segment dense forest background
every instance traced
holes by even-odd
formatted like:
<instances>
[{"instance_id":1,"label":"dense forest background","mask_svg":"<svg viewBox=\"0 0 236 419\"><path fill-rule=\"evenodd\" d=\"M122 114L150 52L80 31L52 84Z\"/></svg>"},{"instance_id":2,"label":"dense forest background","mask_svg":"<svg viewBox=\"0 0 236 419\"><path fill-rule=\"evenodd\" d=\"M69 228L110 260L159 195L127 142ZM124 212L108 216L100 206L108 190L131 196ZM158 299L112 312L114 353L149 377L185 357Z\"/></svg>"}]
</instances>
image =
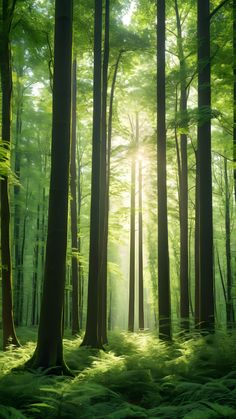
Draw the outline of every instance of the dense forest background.
<instances>
[{"instance_id":1,"label":"dense forest background","mask_svg":"<svg viewBox=\"0 0 236 419\"><path fill-rule=\"evenodd\" d=\"M236 182L235 38L236 0L193 1L165 0L43 1L1 0L0 68L1 72L1 141L0 145L1 205L1 290L0 297L2 338L0 395L0 417L107 417L114 418L137 417L232 417L236 417L235 333L236 261L235 222Z\"/></svg>"}]
</instances>

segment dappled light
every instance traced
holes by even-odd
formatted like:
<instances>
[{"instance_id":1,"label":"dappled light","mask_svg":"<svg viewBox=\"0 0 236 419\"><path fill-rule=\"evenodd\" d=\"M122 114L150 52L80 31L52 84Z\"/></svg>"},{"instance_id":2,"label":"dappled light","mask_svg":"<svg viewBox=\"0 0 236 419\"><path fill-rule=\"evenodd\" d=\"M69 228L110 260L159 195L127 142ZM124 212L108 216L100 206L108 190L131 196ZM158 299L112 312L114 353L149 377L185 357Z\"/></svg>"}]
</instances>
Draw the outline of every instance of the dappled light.
<instances>
[{"instance_id":1,"label":"dappled light","mask_svg":"<svg viewBox=\"0 0 236 419\"><path fill-rule=\"evenodd\" d=\"M236 418L236 217L236 84L236 0L2 0L0 10L0 311L0 419L58 419L97 418L124 419L128 418L199 419Z\"/></svg>"},{"instance_id":2,"label":"dappled light","mask_svg":"<svg viewBox=\"0 0 236 419\"><path fill-rule=\"evenodd\" d=\"M214 336L200 337L196 335L190 336L187 341L177 339L170 345L159 341L156 335L151 333L140 333L133 336L124 332L120 334L112 332L109 336L109 352L80 348L81 338L64 339L65 356L69 366L76 372L75 378L54 377L38 373L32 374L26 371L10 371L30 356L33 348L33 342L27 344L21 349L12 349L3 355L1 361L9 367L1 370L0 387L0 403L4 402L5 408L0 407L0 415L12 408L16 416L39 418L78 417L78 408L80 417L116 418L133 417L193 418L222 417L235 417L236 411L236 336L234 332L230 337L224 333L218 333ZM22 328L20 335L21 340L27 339L29 331Z\"/></svg>"}]
</instances>

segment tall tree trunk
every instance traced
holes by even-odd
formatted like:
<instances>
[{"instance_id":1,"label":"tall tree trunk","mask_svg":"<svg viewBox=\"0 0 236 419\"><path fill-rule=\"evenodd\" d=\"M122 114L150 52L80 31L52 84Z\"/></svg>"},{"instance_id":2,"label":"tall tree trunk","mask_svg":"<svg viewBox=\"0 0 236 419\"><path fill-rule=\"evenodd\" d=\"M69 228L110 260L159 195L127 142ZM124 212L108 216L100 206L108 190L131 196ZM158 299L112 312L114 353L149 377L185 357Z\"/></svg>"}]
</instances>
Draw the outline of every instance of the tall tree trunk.
<instances>
[{"instance_id":1,"label":"tall tree trunk","mask_svg":"<svg viewBox=\"0 0 236 419\"><path fill-rule=\"evenodd\" d=\"M159 334L161 338L171 338L171 312L170 289L169 264L168 235L167 204L166 166L166 104L165 81L165 0L158 0L157 5L157 171L158 179L157 183L158 187L158 280L159 326Z\"/></svg>"},{"instance_id":2,"label":"tall tree trunk","mask_svg":"<svg viewBox=\"0 0 236 419\"><path fill-rule=\"evenodd\" d=\"M128 330L132 332L134 331L134 321L135 299L135 182L136 172L135 167L136 163L135 161L135 157L133 154L131 164L131 179L130 202L130 257L129 280L129 301L128 324Z\"/></svg>"},{"instance_id":3,"label":"tall tree trunk","mask_svg":"<svg viewBox=\"0 0 236 419\"><path fill-rule=\"evenodd\" d=\"M77 216L77 208L76 185L76 179L77 175L76 170L76 101L77 89L76 70L77 68L76 59L73 60L72 85L72 133L71 140L70 175L70 184L71 198L70 202L71 222L71 234L72 256L71 260L72 268L72 331L72 335L75 335L79 333L79 322L78 291L78 261L77 257L78 247Z\"/></svg>"},{"instance_id":4,"label":"tall tree trunk","mask_svg":"<svg viewBox=\"0 0 236 419\"><path fill-rule=\"evenodd\" d=\"M5 175L1 181L1 189L0 193L1 203L1 253L2 275L2 313L3 335L3 349L5 350L10 343L19 347L19 342L16 336L14 325L13 313L12 290L12 270L10 248L10 213L8 189L8 179ZM8 0L2 0L2 20L0 62L2 97L2 140L7 150L10 146L11 132L11 108L12 86L11 58L10 41L9 39L15 3Z\"/></svg>"},{"instance_id":5,"label":"tall tree trunk","mask_svg":"<svg viewBox=\"0 0 236 419\"><path fill-rule=\"evenodd\" d=\"M224 157L224 169L225 191L225 232L226 236L225 245L226 254L227 282L227 300L226 304L227 326L228 329L232 328L234 319L234 311L232 295L232 280L231 257L231 243L230 220L230 195L228 177L227 159Z\"/></svg>"},{"instance_id":6,"label":"tall tree trunk","mask_svg":"<svg viewBox=\"0 0 236 419\"><path fill-rule=\"evenodd\" d=\"M69 373L64 361L62 339L62 330L63 309L66 267L67 226L68 208L70 141L71 97L71 67L72 45L72 0L56 0L55 9L54 67L53 94L52 148L51 153L51 176L49 198L48 227L47 238L45 268L41 309L37 346L34 354L28 364L31 368L37 368L50 369L51 373L60 374Z\"/></svg>"},{"instance_id":7,"label":"tall tree trunk","mask_svg":"<svg viewBox=\"0 0 236 419\"><path fill-rule=\"evenodd\" d=\"M82 263L80 259L81 251L81 237L79 233L78 237L78 241L77 245L78 247L79 261L79 276L78 280L79 280L78 284L79 290L79 323L81 330L83 326L83 305L84 275ZM78 223L80 230L81 228L81 206L82 200L81 179L81 161L80 148L80 144L78 147L77 157L78 165Z\"/></svg>"},{"instance_id":8,"label":"tall tree trunk","mask_svg":"<svg viewBox=\"0 0 236 419\"><path fill-rule=\"evenodd\" d=\"M38 268L39 262L39 244L40 224L40 204L38 204L37 206L37 210L36 231L36 235L34 251L34 268L32 286L32 325L38 324L37 323L38 302Z\"/></svg>"},{"instance_id":9,"label":"tall tree trunk","mask_svg":"<svg viewBox=\"0 0 236 419\"><path fill-rule=\"evenodd\" d=\"M82 345L90 346L96 348L102 348L101 336L98 333L98 314L99 270L100 266L99 255L99 237L100 205L100 154L101 132L101 51L102 29L102 2L99 0L95 0L95 13L94 36L94 74L93 97L93 125L92 156L92 174L91 197L90 228L90 240L89 263L88 294L86 330Z\"/></svg>"},{"instance_id":10,"label":"tall tree trunk","mask_svg":"<svg viewBox=\"0 0 236 419\"><path fill-rule=\"evenodd\" d=\"M177 41L180 70L180 119L181 117L180 125L182 132L180 135L180 152L181 160L179 170L179 205L180 227L180 309L181 325L184 330L189 330L189 289L188 266L188 169L187 146L187 135L183 131L187 129L187 97L186 74L186 66L183 48L182 28L181 25L177 0L175 0L175 9L177 25L177 30L178 36Z\"/></svg>"},{"instance_id":11,"label":"tall tree trunk","mask_svg":"<svg viewBox=\"0 0 236 419\"><path fill-rule=\"evenodd\" d=\"M200 218L199 235L199 259L200 265L199 269L200 277L200 324L202 329L212 329L214 324L214 303L213 280L213 233L212 210L212 184L211 161L211 97L210 74L210 37L209 0L198 0L198 105L199 111L198 134L199 166L200 197L199 202L199 214ZM202 112L205 117L200 117Z\"/></svg>"},{"instance_id":12,"label":"tall tree trunk","mask_svg":"<svg viewBox=\"0 0 236 419\"><path fill-rule=\"evenodd\" d=\"M43 187L42 196L42 208L41 227L41 241L42 245L40 255L40 269L41 273L40 284L40 296L39 294L40 308L41 306L42 297L43 283L43 277L45 258L45 249L46 231L45 224L46 224L45 220L46 216L45 212L46 210L46 192L45 187ZM38 311L38 315L37 324L39 323L39 309ZM45 170L46 168L46 163L45 165Z\"/></svg>"},{"instance_id":13,"label":"tall tree trunk","mask_svg":"<svg viewBox=\"0 0 236 419\"><path fill-rule=\"evenodd\" d=\"M26 192L25 197L25 210L24 215L22 221L22 237L21 246L19 250L19 268L17 273L18 293L18 302L17 307L18 311L17 318L18 316L19 325L23 325L23 319L24 297L24 258L25 252L26 232L26 228L28 216L28 210L29 188L29 178L27 178Z\"/></svg>"},{"instance_id":14,"label":"tall tree trunk","mask_svg":"<svg viewBox=\"0 0 236 419\"><path fill-rule=\"evenodd\" d=\"M199 223L199 196L200 192L199 177L199 152L197 149L195 152L196 163L196 167L195 190L195 223L194 246L194 258L195 280L195 327L199 328L200 316L200 274L199 270L200 266L199 257L199 230L200 232Z\"/></svg>"},{"instance_id":15,"label":"tall tree trunk","mask_svg":"<svg viewBox=\"0 0 236 419\"><path fill-rule=\"evenodd\" d=\"M107 197L108 191L108 168L107 155L108 151L107 146L107 94L108 74L109 52L109 28L110 0L105 0L105 25L104 44L103 61L102 84L102 96L101 133L101 164L100 171L101 169L100 178L100 265L100 280L99 278L100 286L99 311L100 322L99 320L100 333L102 337L102 343L105 344L108 342L107 337L107 256L108 234L108 201Z\"/></svg>"},{"instance_id":16,"label":"tall tree trunk","mask_svg":"<svg viewBox=\"0 0 236 419\"><path fill-rule=\"evenodd\" d=\"M142 181L142 161L143 160L139 159L138 184L139 182L139 205L138 228L138 233L139 231L138 238L139 242L138 243L138 252L139 258L138 256L139 270L138 268L139 276L139 286L138 284L139 292L139 330L144 330L144 301L143 278L143 203L143 199L142 194L143 196ZM136 140L137 144L140 144L139 133L139 122L138 113L136 113Z\"/></svg>"},{"instance_id":17,"label":"tall tree trunk","mask_svg":"<svg viewBox=\"0 0 236 419\"><path fill-rule=\"evenodd\" d=\"M21 271L20 261L21 257L20 248L20 236L21 214L21 209L19 201L20 193L20 185L14 185L14 257L15 265L13 282L14 286L14 304L15 324L20 326L19 313L20 291L21 286L20 282L21 276L20 270ZM16 123L15 148L15 163L14 168L18 181L20 181L21 159L21 153L19 149L19 143L21 138L22 124L23 97L23 91L20 79L24 75L21 68L18 74L17 72L17 80L16 84L17 100Z\"/></svg>"}]
</instances>

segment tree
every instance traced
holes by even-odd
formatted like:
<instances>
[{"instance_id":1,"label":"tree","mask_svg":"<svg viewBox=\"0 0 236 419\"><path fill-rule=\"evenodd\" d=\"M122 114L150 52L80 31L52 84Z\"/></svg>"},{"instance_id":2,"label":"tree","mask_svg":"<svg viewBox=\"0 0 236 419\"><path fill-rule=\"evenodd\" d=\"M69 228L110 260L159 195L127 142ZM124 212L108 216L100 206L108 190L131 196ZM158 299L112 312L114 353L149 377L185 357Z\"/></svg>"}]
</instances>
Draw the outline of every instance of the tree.
<instances>
[{"instance_id":1,"label":"tree","mask_svg":"<svg viewBox=\"0 0 236 419\"><path fill-rule=\"evenodd\" d=\"M138 187L139 195L139 203L138 208L139 206L138 221L138 235L139 239L138 244L138 261L139 267L138 272L139 272L138 276L139 280L139 329L142 330L144 329L144 306L143 273L143 188L142 181L143 183L142 174L142 163L141 156L139 156L138 181L139 189ZM140 146L139 135L139 122L138 113L136 113L136 134L137 142Z\"/></svg>"},{"instance_id":2,"label":"tree","mask_svg":"<svg viewBox=\"0 0 236 419\"><path fill-rule=\"evenodd\" d=\"M72 334L74 335L79 332L79 314L78 301L79 297L78 292L78 264L77 253L78 249L77 216L76 181L77 174L76 171L76 95L77 91L76 70L77 68L76 59L73 60L72 95L72 122L71 145L70 168L70 183L71 199L70 203L71 219L71 234L72 254L72 258L71 262L72 266Z\"/></svg>"},{"instance_id":3,"label":"tree","mask_svg":"<svg viewBox=\"0 0 236 419\"><path fill-rule=\"evenodd\" d=\"M201 328L208 329L213 327L214 321L214 305L213 282L213 232L212 209L212 184L211 161L211 96L210 63L210 27L209 0L204 1L198 0L198 109L199 113L198 130L198 147L199 157L197 170L199 170L199 262L200 288L199 317Z\"/></svg>"},{"instance_id":4,"label":"tree","mask_svg":"<svg viewBox=\"0 0 236 419\"><path fill-rule=\"evenodd\" d=\"M88 295L87 312L87 318L85 335L83 340L82 345L90 346L96 348L102 348L101 335L98 335L98 324L99 318L98 314L99 284L99 270L100 266L99 255L99 243L100 199L100 159L101 127L101 50L102 28L102 2L99 0L95 0L94 33L94 73L93 96L93 122L92 155L92 173L91 196L90 225L90 238L89 261Z\"/></svg>"},{"instance_id":5,"label":"tree","mask_svg":"<svg viewBox=\"0 0 236 419\"><path fill-rule=\"evenodd\" d=\"M170 290L169 263L168 238L167 203L166 168L166 105L165 82L165 0L158 0L157 5L157 153L158 195L158 292L159 314L159 333L161 338L165 337L170 338L171 336L171 313Z\"/></svg>"},{"instance_id":6,"label":"tree","mask_svg":"<svg viewBox=\"0 0 236 419\"><path fill-rule=\"evenodd\" d=\"M19 342L16 336L14 325L13 313L12 290L12 270L10 244L10 208L8 190L9 184L7 175L3 175L1 182L1 253L2 275L2 312L3 334L3 349L7 349L8 344L19 346ZM10 34L14 12L16 1L3 0L2 5L2 27L1 34L0 57L1 84L2 90L2 139L3 145L9 152L11 137L11 109L12 87L11 55L10 40Z\"/></svg>"},{"instance_id":7,"label":"tree","mask_svg":"<svg viewBox=\"0 0 236 419\"><path fill-rule=\"evenodd\" d=\"M129 291L128 326L128 330L132 332L134 331L134 324L135 302L135 211L136 207L135 202L135 195L136 165L135 154L134 152L136 143L137 135L137 125L136 127L136 138L132 141L134 141L133 148L133 152L131 160L131 165L130 198L130 255L129 278Z\"/></svg>"},{"instance_id":8,"label":"tree","mask_svg":"<svg viewBox=\"0 0 236 419\"><path fill-rule=\"evenodd\" d=\"M180 229L180 315L182 328L188 330L189 326L189 289L188 266L188 167L187 144L187 136L186 132L187 126L187 80L185 56L184 57L182 30L177 0L175 0L175 8L177 28L177 45L179 62L180 82L180 109L179 107L180 115L180 152L179 149L178 141L176 141L177 153L179 157L178 160L179 186L179 207Z\"/></svg>"},{"instance_id":9,"label":"tree","mask_svg":"<svg viewBox=\"0 0 236 419\"><path fill-rule=\"evenodd\" d=\"M99 281L100 285L99 314L100 319L97 327L101 328L100 333L102 337L102 343L108 343L107 336L107 257L108 235L108 197L107 199L108 191L108 158L107 125L107 98L108 76L109 52L109 37L110 15L110 0L106 0L105 5L105 22L104 45L103 57L102 76L102 99L101 122L101 149L100 156L101 160L100 167L101 172L100 175L100 243L99 247L100 249L100 277Z\"/></svg>"},{"instance_id":10,"label":"tree","mask_svg":"<svg viewBox=\"0 0 236 419\"><path fill-rule=\"evenodd\" d=\"M226 294L226 316L228 330L232 328L234 320L234 309L232 295L232 286L233 280L232 276L231 257L231 236L230 213L230 191L228 175L228 169L227 160L228 159L224 158L224 170L225 192L225 232L226 238L225 242L226 260L226 270L227 274L226 275L227 279Z\"/></svg>"},{"instance_id":11,"label":"tree","mask_svg":"<svg viewBox=\"0 0 236 419\"><path fill-rule=\"evenodd\" d=\"M47 241L43 289L37 346L33 356L27 365L34 369L38 368L49 369L57 374L68 374L69 372L63 357L62 332L63 307L66 266L67 225L68 209L69 171L70 143L71 90L71 68L72 46L72 0L56 0L55 7L54 65L53 84L53 110L51 164L51 174L49 200Z\"/></svg>"}]
</instances>

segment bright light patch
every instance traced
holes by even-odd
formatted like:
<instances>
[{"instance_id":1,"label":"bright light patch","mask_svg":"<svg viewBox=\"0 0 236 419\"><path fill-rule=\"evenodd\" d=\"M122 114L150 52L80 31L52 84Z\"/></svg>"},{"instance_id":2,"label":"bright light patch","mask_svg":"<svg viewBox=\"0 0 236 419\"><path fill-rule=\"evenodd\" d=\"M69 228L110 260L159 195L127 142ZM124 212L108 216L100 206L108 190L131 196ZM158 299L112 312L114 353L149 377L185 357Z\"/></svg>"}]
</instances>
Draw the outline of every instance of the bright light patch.
<instances>
[{"instance_id":1,"label":"bright light patch","mask_svg":"<svg viewBox=\"0 0 236 419\"><path fill-rule=\"evenodd\" d=\"M135 1L131 1L129 9L126 14L125 13L122 17L122 21L124 25L128 26L130 24L133 13L136 7L136 5Z\"/></svg>"},{"instance_id":2,"label":"bright light patch","mask_svg":"<svg viewBox=\"0 0 236 419\"><path fill-rule=\"evenodd\" d=\"M41 96L42 88L43 90L44 86L43 83L39 82L36 82L32 87L32 92L33 96L37 97Z\"/></svg>"}]
</instances>

